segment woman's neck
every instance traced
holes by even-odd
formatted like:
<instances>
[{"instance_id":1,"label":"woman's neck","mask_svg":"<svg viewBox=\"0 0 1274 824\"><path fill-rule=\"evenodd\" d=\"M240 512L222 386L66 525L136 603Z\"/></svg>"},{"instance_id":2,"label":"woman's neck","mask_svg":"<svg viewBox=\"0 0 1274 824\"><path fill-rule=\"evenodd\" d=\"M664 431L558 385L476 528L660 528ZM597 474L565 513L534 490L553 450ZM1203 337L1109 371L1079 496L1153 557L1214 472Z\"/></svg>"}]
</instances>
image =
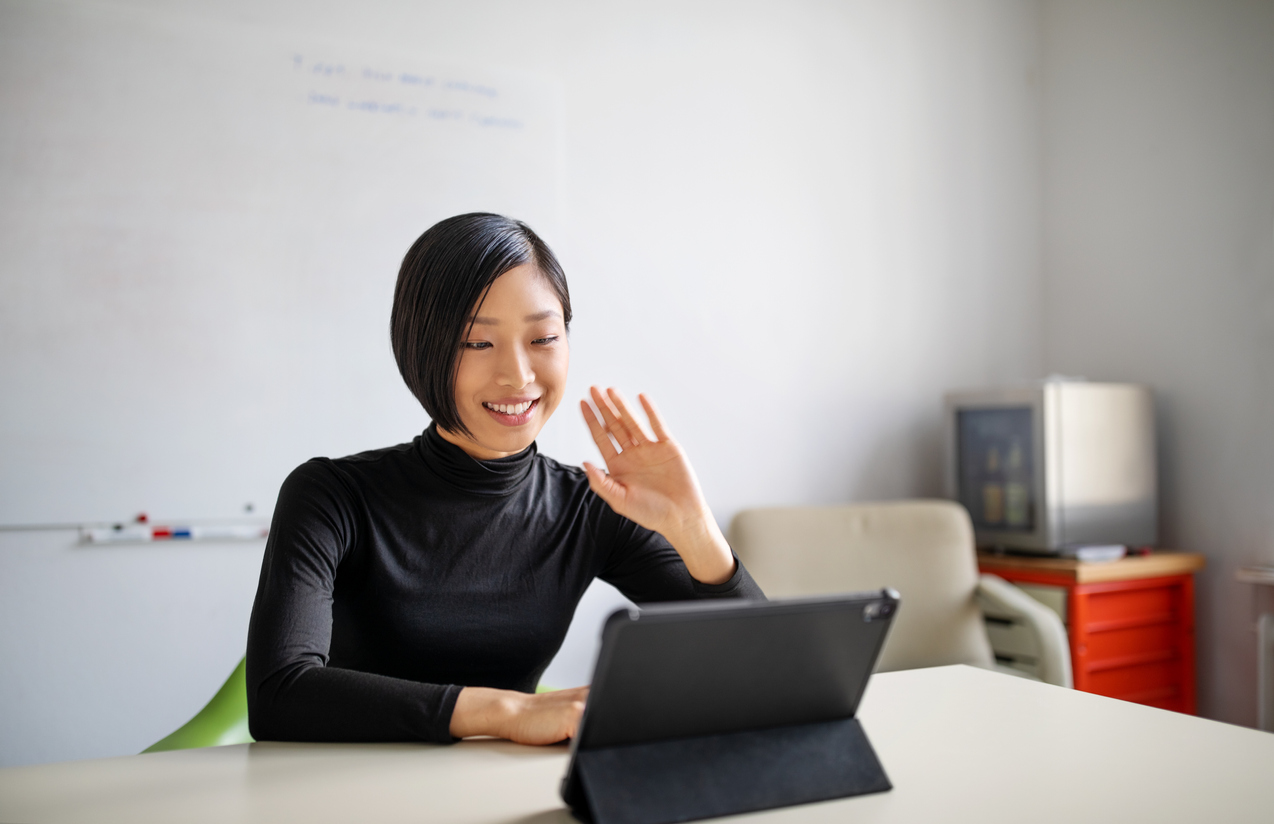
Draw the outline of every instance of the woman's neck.
<instances>
[{"instance_id":1,"label":"woman's neck","mask_svg":"<svg viewBox=\"0 0 1274 824\"><path fill-rule=\"evenodd\" d=\"M486 447L470 438L439 427L435 427L438 434L442 439L461 449L468 455L476 460L488 461L509 457L524 452L527 447L511 452L501 452Z\"/></svg>"}]
</instances>

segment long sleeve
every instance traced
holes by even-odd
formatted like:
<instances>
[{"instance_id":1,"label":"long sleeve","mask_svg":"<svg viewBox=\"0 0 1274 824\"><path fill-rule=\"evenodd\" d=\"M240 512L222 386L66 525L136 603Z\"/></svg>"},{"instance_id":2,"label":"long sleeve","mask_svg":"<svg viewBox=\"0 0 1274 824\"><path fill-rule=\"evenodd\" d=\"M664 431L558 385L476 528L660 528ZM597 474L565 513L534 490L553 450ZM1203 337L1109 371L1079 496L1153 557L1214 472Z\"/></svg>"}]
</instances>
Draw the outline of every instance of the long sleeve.
<instances>
[{"instance_id":1,"label":"long sleeve","mask_svg":"<svg viewBox=\"0 0 1274 824\"><path fill-rule=\"evenodd\" d=\"M384 675L328 666L333 620L333 595L338 570L346 553L355 545L359 522L350 500L356 492L343 486L340 476L316 460L294 470L281 489L266 550L248 633L247 676L250 733L258 740L331 741L452 741L448 726L460 686L427 684Z\"/></svg>"},{"instance_id":2,"label":"long sleeve","mask_svg":"<svg viewBox=\"0 0 1274 824\"><path fill-rule=\"evenodd\" d=\"M735 572L726 582L714 585L701 583L691 576L680 556L663 536L619 516L606 507L606 513L600 518L597 530L611 546L606 564L598 575L636 603L723 598L765 599L765 595L735 555Z\"/></svg>"}]
</instances>

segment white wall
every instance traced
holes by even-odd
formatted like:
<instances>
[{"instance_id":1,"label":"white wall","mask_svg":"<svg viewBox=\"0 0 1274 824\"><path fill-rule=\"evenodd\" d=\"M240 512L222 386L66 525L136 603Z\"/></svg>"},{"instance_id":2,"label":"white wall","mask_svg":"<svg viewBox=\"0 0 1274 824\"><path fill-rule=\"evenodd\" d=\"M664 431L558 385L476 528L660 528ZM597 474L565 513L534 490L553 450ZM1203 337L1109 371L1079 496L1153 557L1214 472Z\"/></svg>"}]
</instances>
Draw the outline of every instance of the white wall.
<instances>
[{"instance_id":1,"label":"white wall","mask_svg":"<svg viewBox=\"0 0 1274 824\"><path fill-rule=\"evenodd\" d=\"M1161 431L1161 544L1206 553L1209 568L1197 577L1197 630L1201 714L1250 726L1256 723L1255 620L1261 596L1234 578L1237 566L1274 560L1274 2L1165 2L1161 0L1046 2L1042 20L1045 88L1044 109L1045 362L1050 370L1102 379L1142 381L1155 387Z\"/></svg>"},{"instance_id":2,"label":"white wall","mask_svg":"<svg viewBox=\"0 0 1274 824\"><path fill-rule=\"evenodd\" d=\"M302 2L131 0L132 7L427 56L430 61L499 66L559 81L565 117L559 219L544 232L566 265L575 304L572 392L599 381L653 394L694 460L715 514L724 524L740 506L938 494L940 394L946 388L1027 380L1043 374L1041 315L1038 17L1033 3L981 2L599 3ZM0 535L0 765L135 752L173 729L202 705L241 653L260 547L79 549L68 533ZM544 452L574 463L592 454L584 427L565 408L541 437ZM590 631L575 632L554 677L569 681L588 666ZM609 602L603 592L592 602L591 617Z\"/></svg>"}]
</instances>

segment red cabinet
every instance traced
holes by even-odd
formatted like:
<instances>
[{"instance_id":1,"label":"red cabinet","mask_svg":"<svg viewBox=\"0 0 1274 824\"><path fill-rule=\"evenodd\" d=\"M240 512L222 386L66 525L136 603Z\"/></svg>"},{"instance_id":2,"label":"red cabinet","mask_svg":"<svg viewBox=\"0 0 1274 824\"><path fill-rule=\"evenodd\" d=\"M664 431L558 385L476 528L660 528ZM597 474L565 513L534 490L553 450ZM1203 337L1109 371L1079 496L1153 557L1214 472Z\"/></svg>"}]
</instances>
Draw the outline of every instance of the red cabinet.
<instances>
[{"instance_id":1,"label":"red cabinet","mask_svg":"<svg viewBox=\"0 0 1274 824\"><path fill-rule=\"evenodd\" d=\"M979 569L1021 585L1058 611L1068 628L1075 689L1195 715L1196 711L1193 573L1204 566L1203 556L1191 553L1157 552L1145 557L1134 557L1108 563L1089 563L1053 558L1031 558L979 553Z\"/></svg>"}]
</instances>

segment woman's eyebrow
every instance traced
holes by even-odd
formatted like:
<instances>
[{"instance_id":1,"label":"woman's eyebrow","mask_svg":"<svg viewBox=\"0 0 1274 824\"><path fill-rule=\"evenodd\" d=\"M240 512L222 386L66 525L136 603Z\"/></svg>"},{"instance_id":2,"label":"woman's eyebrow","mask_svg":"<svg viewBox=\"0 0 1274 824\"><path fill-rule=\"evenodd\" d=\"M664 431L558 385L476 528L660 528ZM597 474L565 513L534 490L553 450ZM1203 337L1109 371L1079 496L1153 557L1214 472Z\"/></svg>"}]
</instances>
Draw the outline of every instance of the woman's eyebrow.
<instances>
[{"instance_id":1,"label":"woman's eyebrow","mask_svg":"<svg viewBox=\"0 0 1274 824\"><path fill-rule=\"evenodd\" d=\"M529 323L536 322L551 317L561 317L561 313L555 310L549 309L523 317L523 321ZM499 325L500 321L496 318L477 316L469 319L470 325Z\"/></svg>"}]
</instances>

